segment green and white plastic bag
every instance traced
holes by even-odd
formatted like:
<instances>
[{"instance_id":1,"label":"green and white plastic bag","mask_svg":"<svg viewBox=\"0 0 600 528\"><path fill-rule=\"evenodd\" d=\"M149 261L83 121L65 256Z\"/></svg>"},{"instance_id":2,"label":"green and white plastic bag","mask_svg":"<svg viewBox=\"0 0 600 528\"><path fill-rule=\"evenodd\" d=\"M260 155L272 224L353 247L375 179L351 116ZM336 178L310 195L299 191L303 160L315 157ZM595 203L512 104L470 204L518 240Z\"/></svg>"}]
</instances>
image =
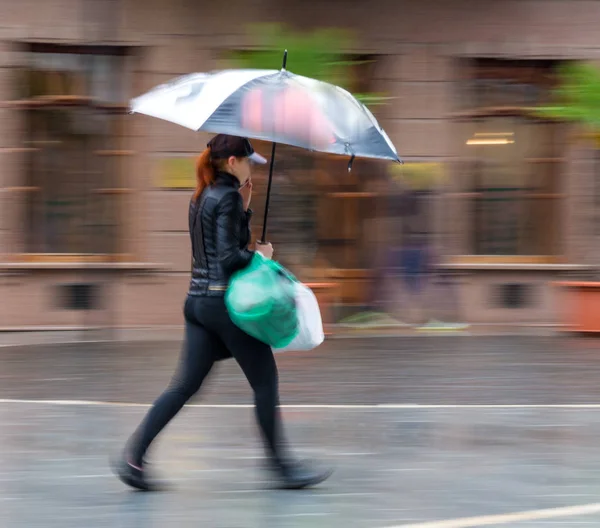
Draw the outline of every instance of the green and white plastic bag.
<instances>
[{"instance_id":1,"label":"green and white plastic bag","mask_svg":"<svg viewBox=\"0 0 600 528\"><path fill-rule=\"evenodd\" d=\"M233 275L225 296L226 305L232 321L242 330L272 347L275 352L311 350L320 345L324 340L322 319L318 302L312 290L298 281L290 272L276 262L265 258L259 253L255 253L249 266Z\"/></svg>"},{"instance_id":2,"label":"green and white plastic bag","mask_svg":"<svg viewBox=\"0 0 600 528\"><path fill-rule=\"evenodd\" d=\"M279 264L274 261L267 259L257 252L248 266L234 274L231 279L225 297L225 302L231 319L237 326L250 335L274 348L283 348L290 344L299 333L299 322L296 304L296 278Z\"/></svg>"}]
</instances>

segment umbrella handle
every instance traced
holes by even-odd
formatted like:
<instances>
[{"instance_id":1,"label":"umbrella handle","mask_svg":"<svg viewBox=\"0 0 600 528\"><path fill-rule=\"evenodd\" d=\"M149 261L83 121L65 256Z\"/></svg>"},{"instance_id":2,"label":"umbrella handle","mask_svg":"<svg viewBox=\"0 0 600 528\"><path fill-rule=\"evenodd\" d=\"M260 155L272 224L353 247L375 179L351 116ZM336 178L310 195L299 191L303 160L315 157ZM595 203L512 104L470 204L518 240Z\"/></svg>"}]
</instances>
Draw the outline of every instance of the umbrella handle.
<instances>
[{"instance_id":1,"label":"umbrella handle","mask_svg":"<svg viewBox=\"0 0 600 528\"><path fill-rule=\"evenodd\" d=\"M268 215L269 211L270 200L272 184L273 172L276 149L276 143L272 143L272 148L269 169L269 175L268 179L267 192L264 214L262 231L262 235L259 241L260 244L264 244L267 243L266 236Z\"/></svg>"}]
</instances>

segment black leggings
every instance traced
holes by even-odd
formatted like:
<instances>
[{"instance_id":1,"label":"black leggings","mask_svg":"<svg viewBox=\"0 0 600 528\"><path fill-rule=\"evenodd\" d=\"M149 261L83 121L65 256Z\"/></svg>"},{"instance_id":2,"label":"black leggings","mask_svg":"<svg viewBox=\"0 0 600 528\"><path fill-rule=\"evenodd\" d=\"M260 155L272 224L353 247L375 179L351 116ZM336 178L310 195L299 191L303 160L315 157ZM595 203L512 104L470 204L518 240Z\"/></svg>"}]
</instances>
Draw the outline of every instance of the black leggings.
<instances>
[{"instance_id":1,"label":"black leggings","mask_svg":"<svg viewBox=\"0 0 600 528\"><path fill-rule=\"evenodd\" d=\"M253 389L257 419L269 454L277 464L282 462L281 421L279 412L278 377L276 364L270 347L250 336L234 325L228 314L222 297L187 296L185 307L185 340L178 368L169 386L156 401L130 440L129 449L130 462L141 466L146 452L154 439L192 396L199 390L215 361L234 357L240 366Z\"/></svg>"}]
</instances>

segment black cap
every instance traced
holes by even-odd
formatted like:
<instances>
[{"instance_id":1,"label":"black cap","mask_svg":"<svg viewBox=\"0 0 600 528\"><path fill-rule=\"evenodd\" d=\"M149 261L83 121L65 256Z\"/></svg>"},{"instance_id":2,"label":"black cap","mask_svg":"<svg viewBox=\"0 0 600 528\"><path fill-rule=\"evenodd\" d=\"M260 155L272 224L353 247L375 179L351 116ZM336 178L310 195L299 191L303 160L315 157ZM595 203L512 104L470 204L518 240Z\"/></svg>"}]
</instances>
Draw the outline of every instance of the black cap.
<instances>
[{"instance_id":1,"label":"black cap","mask_svg":"<svg viewBox=\"0 0 600 528\"><path fill-rule=\"evenodd\" d=\"M210 140L207 146L211 148L211 157L217 159L226 159L231 156L240 157L247 157L256 163L260 164L264 164L268 161L263 157L255 152L249 140L246 138L224 134L218 134Z\"/></svg>"}]
</instances>

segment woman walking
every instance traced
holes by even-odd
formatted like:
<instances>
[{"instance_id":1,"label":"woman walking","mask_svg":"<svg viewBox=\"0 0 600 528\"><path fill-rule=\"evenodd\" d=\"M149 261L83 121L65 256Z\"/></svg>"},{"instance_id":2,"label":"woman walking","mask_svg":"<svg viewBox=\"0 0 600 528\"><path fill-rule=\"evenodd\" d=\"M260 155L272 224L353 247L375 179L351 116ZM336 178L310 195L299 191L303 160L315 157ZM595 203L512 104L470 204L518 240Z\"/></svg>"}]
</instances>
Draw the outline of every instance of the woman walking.
<instances>
[{"instance_id":1,"label":"woman walking","mask_svg":"<svg viewBox=\"0 0 600 528\"><path fill-rule=\"evenodd\" d=\"M116 468L119 478L129 486L146 491L158 489L158 485L149 478L145 469L146 454L152 442L191 397L196 393L215 362L232 357L238 362L253 390L256 415L266 448L269 465L277 477L281 487L297 489L317 484L328 478L332 471L316 471L301 463L292 461L286 451L279 408L278 373L273 353L270 347L242 331L230 320L223 297L233 273L246 267L254 255L247 247L250 241L250 220L252 212L249 207L252 193L251 170L252 161L263 164L267 161L255 152L247 138L221 134L214 137L197 161L197 188L190 203L189 224L193 259L191 283L184 307L185 339L179 365L170 385L156 401L129 441ZM271 244L257 244L257 250L268 259L274 254Z\"/></svg>"}]
</instances>

